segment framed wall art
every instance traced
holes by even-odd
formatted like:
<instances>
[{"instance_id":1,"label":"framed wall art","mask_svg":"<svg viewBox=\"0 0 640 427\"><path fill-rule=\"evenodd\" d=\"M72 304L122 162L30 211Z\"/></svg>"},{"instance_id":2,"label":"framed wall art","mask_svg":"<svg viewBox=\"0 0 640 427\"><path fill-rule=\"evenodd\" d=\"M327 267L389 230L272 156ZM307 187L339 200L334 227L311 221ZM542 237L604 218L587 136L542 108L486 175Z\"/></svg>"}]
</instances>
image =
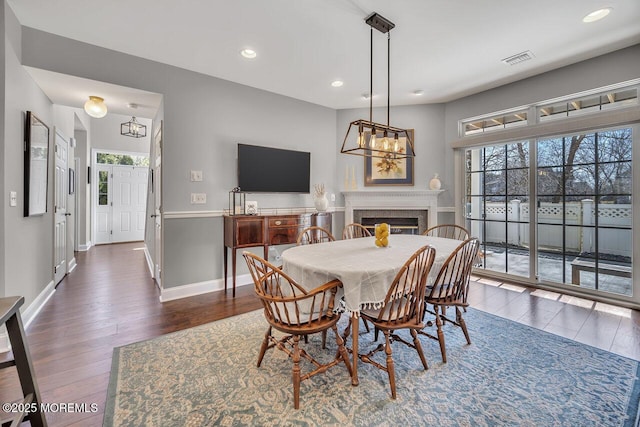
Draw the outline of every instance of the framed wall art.
<instances>
[{"instance_id":1,"label":"framed wall art","mask_svg":"<svg viewBox=\"0 0 640 427\"><path fill-rule=\"evenodd\" d=\"M364 180L365 186L414 186L414 157L402 158L393 158L391 154L384 154L384 157L374 157L368 156L363 159L365 163L364 168L365 173ZM406 152L407 142L406 137L399 137L400 152ZM409 133L415 147L414 130L410 128Z\"/></svg>"},{"instance_id":2,"label":"framed wall art","mask_svg":"<svg viewBox=\"0 0 640 427\"><path fill-rule=\"evenodd\" d=\"M36 117L31 111L26 111L24 139L24 217L42 215L47 213L48 188L49 152L49 127Z\"/></svg>"}]
</instances>

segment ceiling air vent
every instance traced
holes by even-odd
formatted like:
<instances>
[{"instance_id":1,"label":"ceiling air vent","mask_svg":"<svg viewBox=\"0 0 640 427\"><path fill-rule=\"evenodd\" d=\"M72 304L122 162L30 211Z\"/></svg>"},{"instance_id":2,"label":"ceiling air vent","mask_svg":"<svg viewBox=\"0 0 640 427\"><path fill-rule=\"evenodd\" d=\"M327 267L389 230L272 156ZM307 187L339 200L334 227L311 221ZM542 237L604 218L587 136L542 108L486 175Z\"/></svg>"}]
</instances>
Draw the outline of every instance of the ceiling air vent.
<instances>
[{"instance_id":1,"label":"ceiling air vent","mask_svg":"<svg viewBox=\"0 0 640 427\"><path fill-rule=\"evenodd\" d=\"M508 65L515 65L525 61L527 61L533 58L534 56L532 52L530 51L525 51L520 53L519 53L503 59L502 58L502 62Z\"/></svg>"}]
</instances>

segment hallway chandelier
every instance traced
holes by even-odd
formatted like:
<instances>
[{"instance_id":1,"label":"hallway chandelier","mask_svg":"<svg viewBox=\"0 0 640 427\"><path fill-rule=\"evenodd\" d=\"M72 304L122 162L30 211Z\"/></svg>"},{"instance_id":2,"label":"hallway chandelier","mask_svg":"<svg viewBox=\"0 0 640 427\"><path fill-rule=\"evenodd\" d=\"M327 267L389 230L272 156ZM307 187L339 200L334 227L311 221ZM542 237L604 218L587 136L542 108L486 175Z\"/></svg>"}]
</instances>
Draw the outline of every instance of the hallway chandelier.
<instances>
[{"instance_id":1,"label":"hallway chandelier","mask_svg":"<svg viewBox=\"0 0 640 427\"><path fill-rule=\"evenodd\" d=\"M410 158L415 156L414 145L409 130L390 126L389 122L390 112L390 31L396 25L375 12L365 18L365 22L370 26L370 67L369 116L369 120L362 119L351 122L342 144L341 153L371 157L394 159ZM374 122L372 117L373 81L373 28L387 35L387 125ZM355 131L349 140L350 133L353 128ZM406 144L399 138L405 138Z\"/></svg>"},{"instance_id":2,"label":"hallway chandelier","mask_svg":"<svg viewBox=\"0 0 640 427\"><path fill-rule=\"evenodd\" d=\"M121 124L121 135L138 138L146 137L146 125L141 124L137 121L135 116L132 116L132 119L129 121Z\"/></svg>"}]
</instances>

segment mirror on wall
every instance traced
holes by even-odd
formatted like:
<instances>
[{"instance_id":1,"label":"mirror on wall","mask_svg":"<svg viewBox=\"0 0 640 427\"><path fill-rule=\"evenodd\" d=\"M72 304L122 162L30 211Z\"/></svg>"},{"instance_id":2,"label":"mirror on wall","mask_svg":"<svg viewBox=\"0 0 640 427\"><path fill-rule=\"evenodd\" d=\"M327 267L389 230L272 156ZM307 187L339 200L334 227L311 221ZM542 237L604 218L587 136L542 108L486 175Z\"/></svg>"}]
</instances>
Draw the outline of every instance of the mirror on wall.
<instances>
[{"instance_id":1,"label":"mirror on wall","mask_svg":"<svg viewBox=\"0 0 640 427\"><path fill-rule=\"evenodd\" d=\"M49 127L36 117L31 111L26 111L24 157L24 217L30 216L43 215L47 210L47 202L49 154Z\"/></svg>"}]
</instances>

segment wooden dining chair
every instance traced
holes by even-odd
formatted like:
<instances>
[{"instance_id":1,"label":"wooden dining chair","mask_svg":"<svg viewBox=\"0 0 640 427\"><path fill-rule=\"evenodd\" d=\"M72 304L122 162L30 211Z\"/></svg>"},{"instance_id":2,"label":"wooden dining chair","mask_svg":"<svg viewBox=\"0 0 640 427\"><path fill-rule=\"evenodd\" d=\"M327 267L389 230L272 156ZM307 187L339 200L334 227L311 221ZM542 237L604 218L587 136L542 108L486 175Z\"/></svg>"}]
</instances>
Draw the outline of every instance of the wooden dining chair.
<instances>
[{"instance_id":1,"label":"wooden dining chair","mask_svg":"<svg viewBox=\"0 0 640 427\"><path fill-rule=\"evenodd\" d=\"M343 230L342 237L343 240L350 239L366 237L372 236L368 229L362 225L358 223L351 223L353 224L346 225Z\"/></svg>"},{"instance_id":2,"label":"wooden dining chair","mask_svg":"<svg viewBox=\"0 0 640 427\"><path fill-rule=\"evenodd\" d=\"M423 235L429 236L446 238L459 240L463 241L469 238L469 233L467 229L461 226L454 224L442 224L430 228L423 233Z\"/></svg>"},{"instance_id":3,"label":"wooden dining chair","mask_svg":"<svg viewBox=\"0 0 640 427\"><path fill-rule=\"evenodd\" d=\"M334 237L329 231L324 228L317 226L312 226L306 228L300 232L297 238L297 245L315 244L324 242L335 241Z\"/></svg>"},{"instance_id":4,"label":"wooden dining chair","mask_svg":"<svg viewBox=\"0 0 640 427\"><path fill-rule=\"evenodd\" d=\"M429 286L425 300L428 306L425 312L434 315L437 329L437 335L433 335L422 329L419 333L439 341L443 363L447 362L446 354L445 339L442 329L443 322L449 322L461 328L469 345L471 343L466 324L463 317L461 308L465 308L469 305L467 299L470 273L479 249L479 240L475 238L469 238L460 244L448 258L442 266L433 284ZM456 319L451 319L446 316L446 307L455 307ZM432 322L428 322L426 326L432 326ZM430 304L434 310L427 309Z\"/></svg>"},{"instance_id":5,"label":"wooden dining chair","mask_svg":"<svg viewBox=\"0 0 640 427\"><path fill-rule=\"evenodd\" d=\"M299 410L300 390L300 383L344 361L350 378L353 373L348 353L336 325L340 318L340 313L334 312L336 291L343 284L338 280L333 280L308 291L282 271L259 256L245 251L243 255L249 268L254 284L255 291L263 305L265 317L269 325L260 349L257 366L260 366L267 350L276 347L286 353L293 361L294 408ZM326 330L332 329L336 338L337 350L335 357L329 363L321 363L300 347L300 338ZM301 357L307 359L316 368L302 375L300 365ZM272 335L273 328L287 335L277 338Z\"/></svg>"},{"instance_id":6,"label":"wooden dining chair","mask_svg":"<svg viewBox=\"0 0 640 427\"><path fill-rule=\"evenodd\" d=\"M387 372L390 385L392 398L396 399L396 392L395 371L391 345L394 341L400 342L416 350L425 370L429 368L423 352L417 332L425 327L423 323L425 304L426 280L435 258L435 249L430 246L424 246L415 252L406 262L396 275L388 291L382 306L378 309L365 309L360 311L360 316L373 324L377 330L382 331L385 337L385 344L380 344L367 354L359 354L358 357L362 362L367 363ZM411 343L393 332L401 329L408 329L413 339ZM386 354L386 363L382 364L374 360L372 356L383 350ZM350 333L351 319L344 333L345 338Z\"/></svg>"}]
</instances>

